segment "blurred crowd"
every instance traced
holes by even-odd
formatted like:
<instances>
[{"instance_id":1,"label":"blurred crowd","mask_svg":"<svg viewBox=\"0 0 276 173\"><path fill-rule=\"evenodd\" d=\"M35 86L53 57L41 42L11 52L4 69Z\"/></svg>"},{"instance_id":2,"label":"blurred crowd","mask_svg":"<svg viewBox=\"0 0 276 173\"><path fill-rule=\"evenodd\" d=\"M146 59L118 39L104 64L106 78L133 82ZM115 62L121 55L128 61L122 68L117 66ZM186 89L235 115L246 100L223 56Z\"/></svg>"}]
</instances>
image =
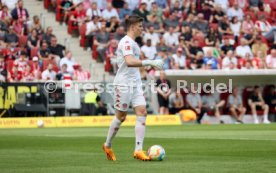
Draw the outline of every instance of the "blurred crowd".
<instances>
[{"instance_id":1,"label":"blurred crowd","mask_svg":"<svg viewBox=\"0 0 276 173\"><path fill-rule=\"evenodd\" d=\"M116 74L117 66L115 57L118 41L125 35L125 20L132 14L138 15L144 18L144 32L142 36L136 39L141 47L142 53L141 58L150 59L163 59L165 62L165 70L170 69L241 69L245 70L256 69L271 69L276 68L276 6L274 1L268 0L157 0L105 0L101 1L93 0L62 0L51 4L60 10L56 11L60 23L64 22L68 24L68 32L72 33L72 30L78 30L83 42L81 45L87 48L92 49L94 58L101 62L105 62L105 70ZM151 73L152 69L142 69L143 74Z\"/></svg>"},{"instance_id":2,"label":"blurred crowd","mask_svg":"<svg viewBox=\"0 0 276 173\"><path fill-rule=\"evenodd\" d=\"M115 74L117 69L116 58L116 50L118 42L125 34L125 21L130 15L135 14L144 18L144 34L136 40L141 47L141 59L163 59L165 63L165 69L224 69L228 70L237 69L245 70L258 69L271 69L276 68L276 4L269 0L157 0L45 0L48 9L52 9L56 14L56 20L62 25L67 25L68 33L72 34L76 31L80 37L80 45L92 51L92 55L97 61L105 63L105 70ZM52 33L52 27L42 28L39 16L31 17L24 5L22 0L1 0L0 13L1 20L0 37L0 48L1 52L0 59L1 80L14 81L32 81L52 79L59 80L67 76L81 81L90 79L90 74L81 68L80 63L75 61L71 51L57 43L57 39ZM141 68L141 73L143 78L155 71L151 68Z\"/></svg>"},{"instance_id":3,"label":"blurred crowd","mask_svg":"<svg viewBox=\"0 0 276 173\"><path fill-rule=\"evenodd\" d=\"M51 80L69 80L86 81L90 79L90 74L81 67L80 62L76 62L71 51L66 49L64 45L58 44L57 38L53 33L53 28L51 27L43 28L41 24L40 17L35 15L31 17L22 0L0 0L0 77L0 81L13 82L33 82Z\"/></svg>"}]
</instances>

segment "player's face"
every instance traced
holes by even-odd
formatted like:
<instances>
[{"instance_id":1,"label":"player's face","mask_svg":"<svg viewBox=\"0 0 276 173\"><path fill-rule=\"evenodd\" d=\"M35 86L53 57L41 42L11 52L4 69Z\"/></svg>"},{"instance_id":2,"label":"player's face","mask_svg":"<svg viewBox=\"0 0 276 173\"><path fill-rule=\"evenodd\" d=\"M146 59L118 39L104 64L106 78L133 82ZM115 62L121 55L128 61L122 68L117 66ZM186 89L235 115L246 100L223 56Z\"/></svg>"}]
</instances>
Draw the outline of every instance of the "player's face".
<instances>
[{"instance_id":1,"label":"player's face","mask_svg":"<svg viewBox=\"0 0 276 173\"><path fill-rule=\"evenodd\" d=\"M136 37L140 36L142 34L143 28L142 22L135 24L133 28L134 32Z\"/></svg>"}]
</instances>

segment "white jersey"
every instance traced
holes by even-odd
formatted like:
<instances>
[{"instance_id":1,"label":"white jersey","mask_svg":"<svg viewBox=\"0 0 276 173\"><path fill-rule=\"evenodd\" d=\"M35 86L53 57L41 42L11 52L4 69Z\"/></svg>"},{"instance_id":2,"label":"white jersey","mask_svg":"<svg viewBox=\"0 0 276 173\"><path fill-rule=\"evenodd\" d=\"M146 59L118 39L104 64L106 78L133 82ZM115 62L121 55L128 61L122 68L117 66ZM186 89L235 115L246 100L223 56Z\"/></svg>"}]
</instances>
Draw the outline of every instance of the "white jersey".
<instances>
[{"instance_id":1,"label":"white jersey","mask_svg":"<svg viewBox=\"0 0 276 173\"><path fill-rule=\"evenodd\" d=\"M142 84L140 74L139 67L128 67L125 60L125 56L129 55L133 55L136 59L140 59L140 49L137 43L130 37L126 35L126 36L121 39L118 45L117 54L117 63L119 68L117 72L116 76L114 80L114 85L131 86L142 86Z\"/></svg>"}]
</instances>

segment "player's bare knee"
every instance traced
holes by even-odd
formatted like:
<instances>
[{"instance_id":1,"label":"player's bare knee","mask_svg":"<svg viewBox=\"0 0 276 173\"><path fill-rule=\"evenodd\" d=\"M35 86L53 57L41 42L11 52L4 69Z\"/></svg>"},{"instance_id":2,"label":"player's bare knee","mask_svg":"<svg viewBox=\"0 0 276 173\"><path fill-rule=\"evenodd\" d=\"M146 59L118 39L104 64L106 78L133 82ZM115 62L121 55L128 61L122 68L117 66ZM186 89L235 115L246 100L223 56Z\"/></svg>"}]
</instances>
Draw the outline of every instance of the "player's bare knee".
<instances>
[{"instance_id":1,"label":"player's bare knee","mask_svg":"<svg viewBox=\"0 0 276 173\"><path fill-rule=\"evenodd\" d=\"M137 115L140 116L147 116L147 110L146 109L142 109L138 111L137 110Z\"/></svg>"},{"instance_id":2,"label":"player's bare knee","mask_svg":"<svg viewBox=\"0 0 276 173\"><path fill-rule=\"evenodd\" d=\"M126 116L122 116L120 120L122 122L124 122L126 118Z\"/></svg>"}]
</instances>

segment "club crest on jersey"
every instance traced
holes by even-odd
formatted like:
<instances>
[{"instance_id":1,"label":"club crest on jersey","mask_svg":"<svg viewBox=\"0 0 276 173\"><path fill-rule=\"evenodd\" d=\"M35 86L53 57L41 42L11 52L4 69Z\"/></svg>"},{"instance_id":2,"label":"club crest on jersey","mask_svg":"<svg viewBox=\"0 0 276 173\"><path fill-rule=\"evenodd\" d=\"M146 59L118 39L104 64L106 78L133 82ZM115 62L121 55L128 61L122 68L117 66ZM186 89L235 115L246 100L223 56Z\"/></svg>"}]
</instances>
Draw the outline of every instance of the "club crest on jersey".
<instances>
[{"instance_id":1,"label":"club crest on jersey","mask_svg":"<svg viewBox=\"0 0 276 173\"><path fill-rule=\"evenodd\" d=\"M130 46L128 45L129 46L125 46L125 50L130 50Z\"/></svg>"}]
</instances>

